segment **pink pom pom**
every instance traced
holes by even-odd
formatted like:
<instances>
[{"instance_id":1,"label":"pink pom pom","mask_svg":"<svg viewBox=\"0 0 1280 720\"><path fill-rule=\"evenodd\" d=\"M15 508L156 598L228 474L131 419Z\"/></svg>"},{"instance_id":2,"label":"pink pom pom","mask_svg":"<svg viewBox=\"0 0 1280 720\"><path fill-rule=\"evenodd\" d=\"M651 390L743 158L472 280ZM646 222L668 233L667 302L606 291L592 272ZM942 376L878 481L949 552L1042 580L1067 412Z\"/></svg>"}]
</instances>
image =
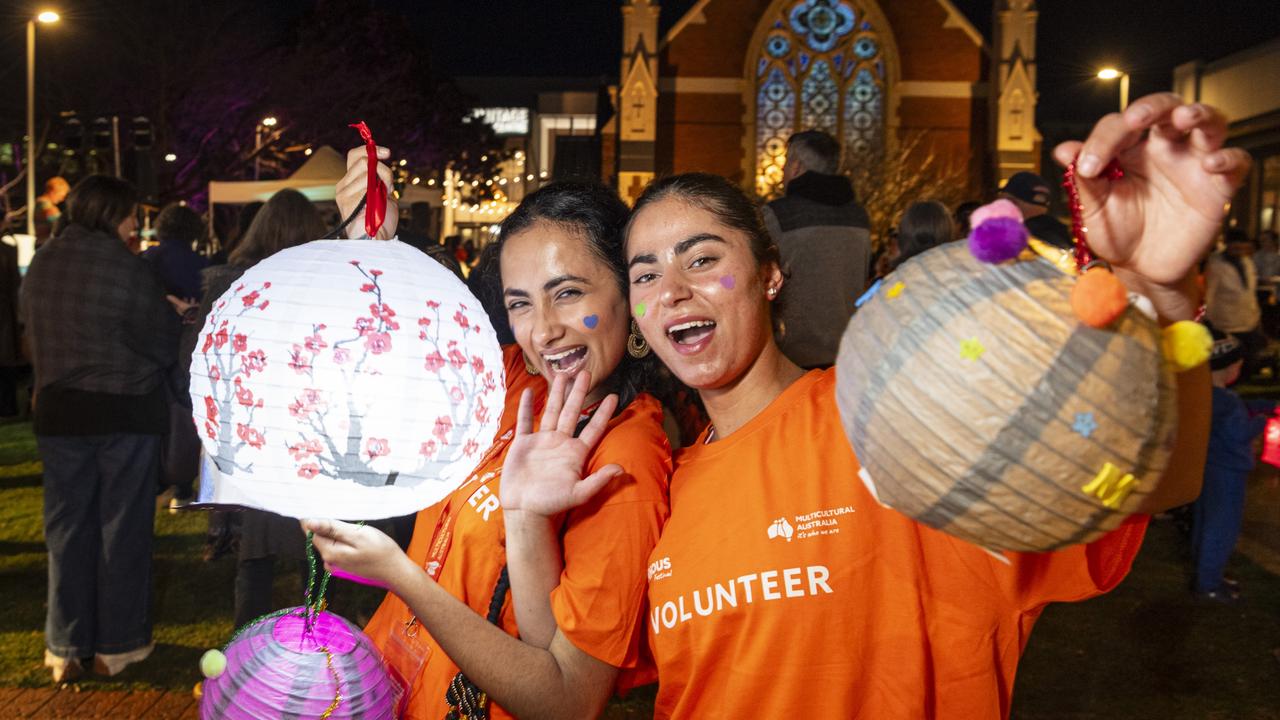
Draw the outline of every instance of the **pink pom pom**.
<instances>
[{"instance_id":1,"label":"pink pom pom","mask_svg":"<svg viewBox=\"0 0 1280 720\"><path fill-rule=\"evenodd\" d=\"M1008 218L1023 223L1023 213L1010 200L1000 199L982 206L969 215L969 227L974 228L992 218Z\"/></svg>"},{"instance_id":2,"label":"pink pom pom","mask_svg":"<svg viewBox=\"0 0 1280 720\"><path fill-rule=\"evenodd\" d=\"M1008 218L1022 222L1023 217L1017 206L1008 199L1000 199L977 208L970 216L970 227L976 227L991 219L998 218Z\"/></svg>"},{"instance_id":3,"label":"pink pom pom","mask_svg":"<svg viewBox=\"0 0 1280 720\"><path fill-rule=\"evenodd\" d=\"M977 260L988 263L1000 263L1017 257L1027 245L1028 233L1019 215L1018 219L1003 217L990 218L979 225L975 224L969 238L969 249Z\"/></svg>"}]
</instances>

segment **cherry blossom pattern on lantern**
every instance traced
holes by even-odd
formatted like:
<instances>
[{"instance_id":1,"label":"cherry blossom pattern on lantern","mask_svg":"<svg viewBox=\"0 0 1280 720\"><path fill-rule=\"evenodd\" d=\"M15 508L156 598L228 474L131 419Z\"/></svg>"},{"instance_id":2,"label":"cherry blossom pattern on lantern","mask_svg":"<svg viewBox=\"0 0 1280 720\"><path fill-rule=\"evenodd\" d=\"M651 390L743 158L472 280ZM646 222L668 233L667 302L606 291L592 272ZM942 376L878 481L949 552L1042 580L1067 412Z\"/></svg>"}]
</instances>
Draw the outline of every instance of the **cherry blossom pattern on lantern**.
<instances>
[{"instance_id":1,"label":"cherry blossom pattern on lantern","mask_svg":"<svg viewBox=\"0 0 1280 720\"><path fill-rule=\"evenodd\" d=\"M246 285L242 282L233 289L230 301L221 299L210 313L201 337L198 363L202 363L210 385L210 393L204 396L203 408L197 407L193 418L208 439L218 445L218 452L209 454L215 457L220 471L227 474L251 469L252 463L237 462L238 453L244 448L261 449L267 441L265 430L255 425L254 416L265 405L254 389L255 375L264 371L268 361L263 349L253 346L253 338L247 333L238 331L237 322L249 313L262 312L270 305L266 293L271 287L270 281L262 284L246 293ZM231 418L234 404L247 409L247 417L233 425Z\"/></svg>"},{"instance_id":2,"label":"cherry blossom pattern on lantern","mask_svg":"<svg viewBox=\"0 0 1280 720\"><path fill-rule=\"evenodd\" d=\"M358 273L359 292L369 295L368 313L353 318L345 337L326 338L325 325L314 325L310 335L292 344L289 365L296 372L314 382L317 363L329 363L342 373L348 384L360 373L378 373L381 359L401 342L410 342L415 329L418 341L425 344L423 372L439 376L438 381L445 387L451 406L450 415L422 419L424 439L419 441L419 465L412 473L420 476L434 464L476 455L480 444L464 441L470 422L487 422L491 412L485 400L499 385L492 369L486 368L478 337L474 351L470 346L483 329L467 306L459 302L451 317L443 313L439 301L426 301L425 311L409 329L403 329L397 311L384 298L381 269L366 268L359 260L347 263ZM309 479L319 475L353 481L366 486L394 485L399 472L379 472L373 465L394 451L389 438L365 437L361 412L354 399L327 398L322 388L307 387L288 408L298 426L297 432L288 445L298 476ZM462 340L441 338L441 323L451 321L450 335L456 335L454 327L461 331ZM344 438L332 438L326 427L342 427Z\"/></svg>"},{"instance_id":3,"label":"cherry blossom pattern on lantern","mask_svg":"<svg viewBox=\"0 0 1280 720\"><path fill-rule=\"evenodd\" d=\"M437 300L426 300L424 314L418 318L418 339L426 345L423 368L428 372L436 374L449 386L450 414L434 418L431 433L434 439L422 441L419 452L424 458L438 460L447 457L473 457L481 447L473 440L462 443L466 428L471 422L484 423L489 419L491 410L484 400L497 389L498 381L492 368L487 368L475 344L483 330L465 303L458 303L451 317ZM448 339L441 348L441 322L450 322L461 330L462 340ZM472 393L464 393L468 369L472 375Z\"/></svg>"}]
</instances>

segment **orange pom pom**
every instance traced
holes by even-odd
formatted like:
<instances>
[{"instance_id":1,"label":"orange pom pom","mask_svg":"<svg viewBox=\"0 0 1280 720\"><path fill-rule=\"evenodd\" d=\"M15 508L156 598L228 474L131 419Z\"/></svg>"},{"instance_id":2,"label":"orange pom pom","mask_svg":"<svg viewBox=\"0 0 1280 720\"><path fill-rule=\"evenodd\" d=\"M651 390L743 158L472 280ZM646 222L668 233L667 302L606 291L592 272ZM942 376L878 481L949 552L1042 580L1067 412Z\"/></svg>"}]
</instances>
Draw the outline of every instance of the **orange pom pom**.
<instances>
[{"instance_id":1,"label":"orange pom pom","mask_svg":"<svg viewBox=\"0 0 1280 720\"><path fill-rule=\"evenodd\" d=\"M1095 328L1103 328L1114 322L1124 311L1128 304L1128 293L1122 282L1109 270L1103 267L1094 267L1087 270L1077 281L1071 292L1071 303L1074 314L1082 323Z\"/></svg>"}]
</instances>

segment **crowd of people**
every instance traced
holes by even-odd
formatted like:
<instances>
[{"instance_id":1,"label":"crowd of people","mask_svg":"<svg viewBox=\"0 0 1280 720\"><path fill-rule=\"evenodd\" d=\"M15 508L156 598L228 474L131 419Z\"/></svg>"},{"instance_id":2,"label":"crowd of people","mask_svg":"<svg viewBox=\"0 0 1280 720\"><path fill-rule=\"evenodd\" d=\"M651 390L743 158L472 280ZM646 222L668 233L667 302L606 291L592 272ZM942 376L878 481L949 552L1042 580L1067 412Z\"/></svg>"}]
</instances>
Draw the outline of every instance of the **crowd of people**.
<instances>
[{"instance_id":1,"label":"crowd of people","mask_svg":"<svg viewBox=\"0 0 1280 720\"><path fill-rule=\"evenodd\" d=\"M303 521L328 565L390 589L365 629L406 691L404 717L594 717L614 692L656 681L658 717L777 717L802 712L828 717L1005 717L1009 712L1017 663L1034 621L1049 602L1080 600L1106 592L1123 580L1142 542L1150 515L1188 504L1211 485L1217 445L1256 432L1233 397L1220 396L1257 331L1261 317L1221 326L1212 364L1179 374L1179 391L1205 402L1179 417L1175 460L1135 514L1101 540L1048 553L990 553L880 506L864 487L835 405L833 362L856 300L877 276L965 233L975 202L953 209L923 197L905 209L890 248L876 261L867 215L839 167L840 147L830 136L810 130L788 141L784 196L762 206L726 178L693 172L654 180L630 209L604 185L554 182L526 196L482 252L430 242L421 208L398 234L465 278L505 338L506 402L495 438L471 478L445 500L410 517L399 541L377 528L321 519ZM190 498L198 450L184 384L195 335L215 299L255 262L327 231L312 203L288 190L245 212L241 241L222 259L193 252L199 216L180 205L164 209L156 225L161 242L138 259L127 250L137 195L122 181L96 176L78 182L68 196L63 228L38 251L22 288L23 317L36 374L35 427L46 469L45 520L51 562L45 660L56 681L76 676L91 659L98 673L113 674L150 653L150 547L156 486L175 485L175 507ZM1225 120L1211 108L1156 94L1100 121L1085 142L1063 144L1054 156L1064 164L1077 158L1080 196L1096 215L1089 243L1166 323L1193 319L1206 293L1210 316L1256 292L1258 270L1243 249L1210 258L1203 291L1196 271L1216 241L1227 204L1249 166L1245 152L1222 147ZM297 521L252 511L210 517L214 545L237 535L236 624L268 612L275 561L300 559L305 539ZM1048 213L1052 190L1033 173L1017 173L993 192L1017 205L1030 233L1068 249L1071 231ZM1197 593L1222 594L1222 509L1238 499L1228 490L1197 510ZM339 212L358 228L369 166L354 160L336 193ZM830 518L839 531L797 537L777 529L778 517ZM1118 179L1101 171L1113 159L1145 169ZM398 213L392 206L378 237L397 237ZM1239 453L1224 461L1239 475Z\"/></svg>"}]
</instances>

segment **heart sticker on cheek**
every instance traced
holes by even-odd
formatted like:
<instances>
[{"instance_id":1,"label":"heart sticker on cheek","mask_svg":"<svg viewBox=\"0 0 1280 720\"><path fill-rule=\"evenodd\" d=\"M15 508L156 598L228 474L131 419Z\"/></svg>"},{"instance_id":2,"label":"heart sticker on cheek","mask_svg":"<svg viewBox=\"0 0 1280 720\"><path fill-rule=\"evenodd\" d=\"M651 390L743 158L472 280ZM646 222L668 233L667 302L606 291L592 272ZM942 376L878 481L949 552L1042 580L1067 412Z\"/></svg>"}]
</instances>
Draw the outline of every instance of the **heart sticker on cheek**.
<instances>
[{"instance_id":1,"label":"heart sticker on cheek","mask_svg":"<svg viewBox=\"0 0 1280 720\"><path fill-rule=\"evenodd\" d=\"M634 310L635 315L639 318L643 318L646 312L647 307L645 303L641 302L635 305Z\"/></svg>"},{"instance_id":2,"label":"heart sticker on cheek","mask_svg":"<svg viewBox=\"0 0 1280 720\"><path fill-rule=\"evenodd\" d=\"M730 290L734 289L736 283L734 277L730 275L720 277L720 284L726 289Z\"/></svg>"},{"instance_id":3,"label":"heart sticker on cheek","mask_svg":"<svg viewBox=\"0 0 1280 720\"><path fill-rule=\"evenodd\" d=\"M593 314L588 316L584 317L583 322L587 329L594 330L597 326L599 322L599 318L597 314Z\"/></svg>"}]
</instances>

